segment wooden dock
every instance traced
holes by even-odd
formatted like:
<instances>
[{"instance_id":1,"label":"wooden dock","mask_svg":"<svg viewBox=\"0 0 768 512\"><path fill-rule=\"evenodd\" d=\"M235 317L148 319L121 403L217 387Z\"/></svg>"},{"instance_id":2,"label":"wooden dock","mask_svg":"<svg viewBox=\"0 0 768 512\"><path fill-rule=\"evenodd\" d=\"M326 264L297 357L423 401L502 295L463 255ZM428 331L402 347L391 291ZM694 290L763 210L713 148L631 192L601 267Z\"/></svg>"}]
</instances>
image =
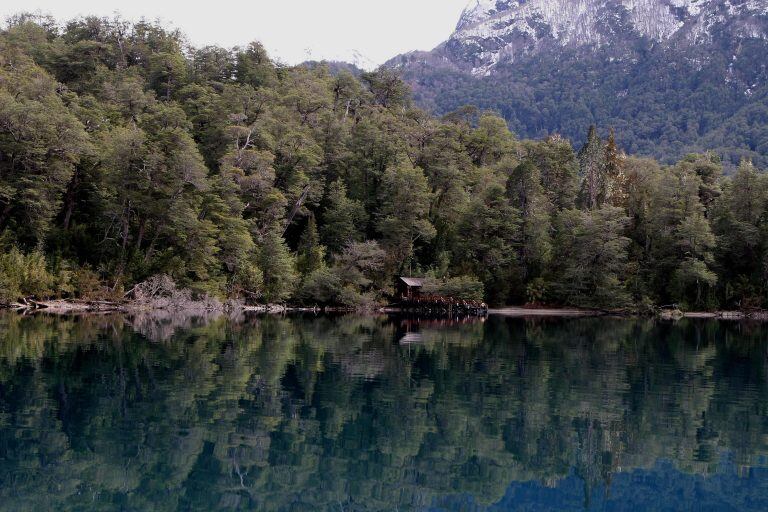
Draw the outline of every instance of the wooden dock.
<instances>
[{"instance_id":1,"label":"wooden dock","mask_svg":"<svg viewBox=\"0 0 768 512\"><path fill-rule=\"evenodd\" d=\"M447 316L451 317L460 316L485 316L488 312L488 306L484 303L477 301L459 299L451 297L436 295L423 295L419 295L410 297L400 297L399 302L394 306L403 313L411 313L432 316Z\"/></svg>"}]
</instances>

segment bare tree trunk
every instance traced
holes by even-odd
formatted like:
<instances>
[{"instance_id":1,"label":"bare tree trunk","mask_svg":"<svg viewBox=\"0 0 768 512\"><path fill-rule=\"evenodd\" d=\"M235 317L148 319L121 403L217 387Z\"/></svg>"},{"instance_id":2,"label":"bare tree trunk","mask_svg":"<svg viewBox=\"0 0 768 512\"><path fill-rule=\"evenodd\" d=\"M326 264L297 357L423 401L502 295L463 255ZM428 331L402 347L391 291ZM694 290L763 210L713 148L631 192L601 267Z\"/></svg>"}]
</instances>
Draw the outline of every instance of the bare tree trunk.
<instances>
[{"instance_id":1,"label":"bare tree trunk","mask_svg":"<svg viewBox=\"0 0 768 512\"><path fill-rule=\"evenodd\" d=\"M122 239L121 248L121 254L117 270L115 275L115 279L113 289L116 289L121 280L126 264L126 254L128 242L130 225L130 200L124 200L123 207L123 212L121 220Z\"/></svg>"},{"instance_id":2,"label":"bare tree trunk","mask_svg":"<svg viewBox=\"0 0 768 512\"><path fill-rule=\"evenodd\" d=\"M304 189L302 193L296 202L288 217L283 231L283 235L284 235L307 196L310 189L310 185L307 185Z\"/></svg>"},{"instance_id":3,"label":"bare tree trunk","mask_svg":"<svg viewBox=\"0 0 768 512\"><path fill-rule=\"evenodd\" d=\"M136 244L135 245L135 251L139 253L142 244L145 232L146 220L142 218L140 221Z\"/></svg>"},{"instance_id":4,"label":"bare tree trunk","mask_svg":"<svg viewBox=\"0 0 768 512\"><path fill-rule=\"evenodd\" d=\"M153 254L155 245L159 237L160 233L164 226L164 224L157 225L156 231L145 254L144 263L147 263L152 255Z\"/></svg>"},{"instance_id":5,"label":"bare tree trunk","mask_svg":"<svg viewBox=\"0 0 768 512\"><path fill-rule=\"evenodd\" d=\"M12 209L12 205L13 204L9 203L0 211L0 230L1 230L6 227L6 225Z\"/></svg>"},{"instance_id":6,"label":"bare tree trunk","mask_svg":"<svg viewBox=\"0 0 768 512\"><path fill-rule=\"evenodd\" d=\"M122 242L121 247L123 258L124 259L125 254L127 247L129 235L130 227L130 200L125 200L124 205L121 225L122 233Z\"/></svg>"},{"instance_id":7,"label":"bare tree trunk","mask_svg":"<svg viewBox=\"0 0 768 512\"><path fill-rule=\"evenodd\" d=\"M68 230L75 207L76 192L80 182L80 174L79 169L76 168L71 180L67 188L64 200L64 211L63 226L64 230Z\"/></svg>"}]
</instances>

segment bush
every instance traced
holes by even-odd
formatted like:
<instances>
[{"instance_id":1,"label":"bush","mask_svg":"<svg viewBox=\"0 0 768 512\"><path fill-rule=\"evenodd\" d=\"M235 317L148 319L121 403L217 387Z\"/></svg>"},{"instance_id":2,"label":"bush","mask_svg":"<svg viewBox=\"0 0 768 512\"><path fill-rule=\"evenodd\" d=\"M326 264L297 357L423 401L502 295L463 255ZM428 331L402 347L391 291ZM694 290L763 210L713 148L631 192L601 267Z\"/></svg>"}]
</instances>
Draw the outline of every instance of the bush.
<instances>
[{"instance_id":1,"label":"bush","mask_svg":"<svg viewBox=\"0 0 768 512\"><path fill-rule=\"evenodd\" d=\"M72 283L74 291L77 297L86 300L109 300L114 298L108 287L104 286L98 274L89 267L85 266L75 270L72 274Z\"/></svg>"},{"instance_id":2,"label":"bush","mask_svg":"<svg viewBox=\"0 0 768 512\"><path fill-rule=\"evenodd\" d=\"M14 247L7 253L0 255L0 303L12 303L23 297L34 297L40 299L52 295L54 285L58 284L56 277L48 269L45 257L41 252L36 251L26 255Z\"/></svg>"},{"instance_id":3,"label":"bush","mask_svg":"<svg viewBox=\"0 0 768 512\"><path fill-rule=\"evenodd\" d=\"M546 296L547 290L547 284L544 279L539 277L532 280L526 287L526 299L529 304L538 304L543 302Z\"/></svg>"},{"instance_id":4,"label":"bush","mask_svg":"<svg viewBox=\"0 0 768 512\"><path fill-rule=\"evenodd\" d=\"M335 305L340 303L340 297L343 287L341 280L337 272L327 268L321 268L310 273L305 279L297 295L300 301L305 304Z\"/></svg>"},{"instance_id":5,"label":"bush","mask_svg":"<svg viewBox=\"0 0 768 512\"><path fill-rule=\"evenodd\" d=\"M361 292L354 287L348 286L342 289L338 299L340 304L349 308L353 308L359 310L371 310L376 308L379 304L378 298L376 294L372 292Z\"/></svg>"},{"instance_id":6,"label":"bush","mask_svg":"<svg viewBox=\"0 0 768 512\"><path fill-rule=\"evenodd\" d=\"M179 289L171 277L165 274L157 274L138 284L131 290L135 303L153 309L186 310L204 310L209 311L222 309L223 305L216 297L205 294L197 295L188 288Z\"/></svg>"},{"instance_id":7,"label":"bush","mask_svg":"<svg viewBox=\"0 0 768 512\"><path fill-rule=\"evenodd\" d=\"M249 303L257 301L263 295L264 276L260 268L254 264L243 264L238 269L231 279L228 289L228 297L234 299L244 299Z\"/></svg>"},{"instance_id":8,"label":"bush","mask_svg":"<svg viewBox=\"0 0 768 512\"><path fill-rule=\"evenodd\" d=\"M342 278L345 274L342 268L321 268L313 272L306 277L296 297L305 305L342 306L357 309L371 309L378 305L378 296L372 292L365 292L360 284Z\"/></svg>"},{"instance_id":9,"label":"bush","mask_svg":"<svg viewBox=\"0 0 768 512\"><path fill-rule=\"evenodd\" d=\"M484 285L477 279L470 276L460 276L441 280L440 279L428 278L425 282L423 288L423 293L447 296L459 299L468 300L482 301L484 297Z\"/></svg>"}]
</instances>

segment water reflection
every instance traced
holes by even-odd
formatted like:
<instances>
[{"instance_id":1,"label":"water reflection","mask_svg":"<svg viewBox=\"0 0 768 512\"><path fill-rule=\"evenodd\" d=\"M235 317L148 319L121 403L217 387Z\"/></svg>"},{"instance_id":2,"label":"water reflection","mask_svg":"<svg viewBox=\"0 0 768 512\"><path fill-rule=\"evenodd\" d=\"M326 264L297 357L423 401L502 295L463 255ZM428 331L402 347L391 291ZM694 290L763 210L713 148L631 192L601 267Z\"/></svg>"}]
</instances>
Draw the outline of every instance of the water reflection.
<instances>
[{"instance_id":1,"label":"water reflection","mask_svg":"<svg viewBox=\"0 0 768 512\"><path fill-rule=\"evenodd\" d=\"M674 324L622 319L509 319L493 317L484 322L448 323L372 317L154 317L148 316L26 317L0 314L0 510L565 510L722 510L762 510L768 507L768 474L764 468L768 451L767 329L759 325L690 320Z\"/></svg>"}]
</instances>

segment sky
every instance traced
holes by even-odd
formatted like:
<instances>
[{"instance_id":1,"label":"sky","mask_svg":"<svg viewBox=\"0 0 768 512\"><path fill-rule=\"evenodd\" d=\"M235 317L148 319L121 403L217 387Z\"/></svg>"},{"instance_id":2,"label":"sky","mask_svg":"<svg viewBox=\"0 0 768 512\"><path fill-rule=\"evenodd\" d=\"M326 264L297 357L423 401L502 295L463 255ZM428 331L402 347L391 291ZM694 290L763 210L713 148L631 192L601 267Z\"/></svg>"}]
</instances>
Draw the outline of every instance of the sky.
<instances>
[{"instance_id":1,"label":"sky","mask_svg":"<svg viewBox=\"0 0 768 512\"><path fill-rule=\"evenodd\" d=\"M369 61L368 66L381 64L390 58L407 51L432 49L451 34L464 7L470 0L223 0L205 2L166 0L4 0L0 4L0 17L4 20L10 15L23 11L49 14L62 21L83 15L113 16L118 13L124 18L135 20L142 17L152 20L158 19L165 25L180 29L195 46L214 44L226 47L244 45L253 40L260 40L275 59L287 64L294 64L310 59L349 59L357 51Z\"/></svg>"}]
</instances>

